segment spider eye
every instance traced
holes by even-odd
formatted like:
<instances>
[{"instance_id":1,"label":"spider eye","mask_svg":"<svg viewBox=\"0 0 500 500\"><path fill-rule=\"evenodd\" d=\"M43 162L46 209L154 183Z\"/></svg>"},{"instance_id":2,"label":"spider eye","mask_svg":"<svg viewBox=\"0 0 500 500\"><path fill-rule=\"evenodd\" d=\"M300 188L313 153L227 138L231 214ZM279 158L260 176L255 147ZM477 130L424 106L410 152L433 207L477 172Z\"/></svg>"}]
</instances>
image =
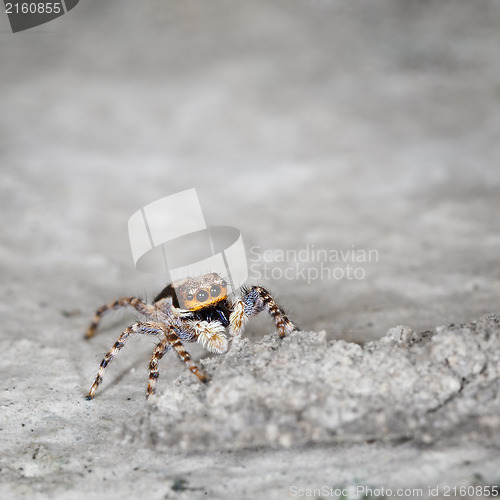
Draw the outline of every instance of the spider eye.
<instances>
[{"instance_id":1,"label":"spider eye","mask_svg":"<svg viewBox=\"0 0 500 500\"><path fill-rule=\"evenodd\" d=\"M210 290L210 293L212 297L218 297L221 292L221 287L217 285L213 285Z\"/></svg>"},{"instance_id":2,"label":"spider eye","mask_svg":"<svg viewBox=\"0 0 500 500\"><path fill-rule=\"evenodd\" d=\"M189 294L186 296L187 300L191 300L193 299L193 295L191 294Z\"/></svg>"},{"instance_id":3,"label":"spider eye","mask_svg":"<svg viewBox=\"0 0 500 500\"><path fill-rule=\"evenodd\" d=\"M203 302L207 300L209 296L208 292L204 290L199 290L196 295L196 297L199 302Z\"/></svg>"},{"instance_id":4,"label":"spider eye","mask_svg":"<svg viewBox=\"0 0 500 500\"><path fill-rule=\"evenodd\" d=\"M221 283L222 287L226 288L227 287L227 283L224 279Z\"/></svg>"}]
</instances>

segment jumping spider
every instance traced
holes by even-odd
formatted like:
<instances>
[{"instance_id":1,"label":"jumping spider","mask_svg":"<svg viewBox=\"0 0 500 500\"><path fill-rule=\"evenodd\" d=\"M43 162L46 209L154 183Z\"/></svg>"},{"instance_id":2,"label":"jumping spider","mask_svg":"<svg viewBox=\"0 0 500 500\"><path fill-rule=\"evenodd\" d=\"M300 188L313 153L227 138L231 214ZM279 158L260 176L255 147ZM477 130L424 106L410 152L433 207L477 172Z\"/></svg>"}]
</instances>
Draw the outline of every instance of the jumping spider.
<instances>
[{"instance_id":1,"label":"jumping spider","mask_svg":"<svg viewBox=\"0 0 500 500\"><path fill-rule=\"evenodd\" d=\"M248 319L265 309L273 319L280 337L284 337L289 333L298 329L288 318L281 308L264 288L256 286L242 290L242 295L231 303L228 298L227 283L218 273L211 273L198 277L175 281L164 288L150 305L135 297L126 297L107 304L98 309L86 333L86 338L91 338L95 333L102 315L108 311L130 306L146 317L145 321L136 323L124 330L107 354L103 358L93 384L87 396L89 400L93 398L108 364L122 348L132 333L138 333L157 336L160 340L153 352L149 365L149 381L147 389L147 397L155 393L156 383L159 376L158 362L172 348L201 382L207 382L207 377L191 359L182 342L199 342L211 352L223 353L227 350L228 342L224 333L227 326L232 337L240 336Z\"/></svg>"}]
</instances>

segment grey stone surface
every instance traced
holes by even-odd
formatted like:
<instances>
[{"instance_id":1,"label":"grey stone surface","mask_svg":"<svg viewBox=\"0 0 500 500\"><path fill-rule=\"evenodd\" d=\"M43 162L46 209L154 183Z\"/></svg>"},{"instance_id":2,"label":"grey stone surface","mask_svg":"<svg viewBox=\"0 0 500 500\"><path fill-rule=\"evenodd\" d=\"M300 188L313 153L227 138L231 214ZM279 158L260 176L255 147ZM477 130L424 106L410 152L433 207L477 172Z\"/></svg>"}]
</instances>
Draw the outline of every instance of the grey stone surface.
<instances>
[{"instance_id":1,"label":"grey stone surface","mask_svg":"<svg viewBox=\"0 0 500 500\"><path fill-rule=\"evenodd\" d=\"M248 339L235 343L227 355L206 360L203 364L211 379L208 385L201 384L188 373L182 375L158 396L150 413L140 418L139 432L133 425L126 426L131 439L148 440L156 445L185 450L232 449L263 446L286 447L316 443L331 443L412 440L416 443L435 443L455 435L460 442L471 440L499 447L499 406L500 316L490 315L473 324L437 328L434 332L414 333L407 327L392 328L386 336L362 346L342 341L326 341L325 332L297 332L282 340L271 334L253 345Z\"/></svg>"},{"instance_id":2,"label":"grey stone surface","mask_svg":"<svg viewBox=\"0 0 500 500\"><path fill-rule=\"evenodd\" d=\"M175 498L288 498L291 486L356 485L419 487L455 485L499 484L498 421L498 316L500 291L499 154L500 8L497 1L323 0L188 1L83 0L71 13L28 33L9 34L6 16L0 15L0 370L0 495L1 499ZM165 195L196 186L209 224L228 224L241 229L253 266L251 281L270 288L304 332L278 343L267 319L251 321L242 342L224 356L208 356L194 345L188 348L213 377L207 386L198 385L172 355L162 361L158 400L152 407L144 402L148 359L155 345L151 339L135 338L112 364L94 402L83 400L102 357L133 315L105 320L97 338L85 343L82 336L96 306L133 293L151 299L165 284L162 277L139 274L132 266L126 219L140 207ZM378 260L358 263L364 279L286 279L285 269L316 269L319 262L264 260L265 251L302 250L309 245L322 250L376 249ZM262 276L266 264L276 276ZM328 269L349 264L327 262Z\"/></svg>"}]
</instances>

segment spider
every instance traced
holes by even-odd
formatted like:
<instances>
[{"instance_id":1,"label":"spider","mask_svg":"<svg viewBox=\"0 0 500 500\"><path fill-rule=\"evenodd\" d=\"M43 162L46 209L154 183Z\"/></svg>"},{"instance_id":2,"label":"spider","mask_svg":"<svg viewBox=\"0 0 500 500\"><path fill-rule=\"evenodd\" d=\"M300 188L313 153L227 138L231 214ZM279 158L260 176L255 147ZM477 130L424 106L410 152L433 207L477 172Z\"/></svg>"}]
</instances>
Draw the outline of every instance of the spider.
<instances>
[{"instance_id":1,"label":"spider","mask_svg":"<svg viewBox=\"0 0 500 500\"><path fill-rule=\"evenodd\" d=\"M105 305L98 309L85 335L86 339L93 337L103 313L125 307L130 306L146 317L145 321L135 323L124 330L111 348L104 357L86 399L92 399L101 383L104 372L109 363L123 347L132 333L139 333L159 337L159 342L153 352L149 365L149 379L146 398L156 393L156 383L159 376L158 363L168 350L173 349L192 372L204 383L208 380L206 375L197 367L184 347L183 342L198 342L212 352L223 353L227 351L228 343L224 328L229 327L230 334L234 337L240 336L248 319L265 310L271 315L281 338L298 329L289 319L267 290L259 286L242 289L242 295L231 302L228 298L227 283L218 273L210 273L202 276L176 281L168 285L157 295L151 305L135 297L125 297Z\"/></svg>"}]
</instances>

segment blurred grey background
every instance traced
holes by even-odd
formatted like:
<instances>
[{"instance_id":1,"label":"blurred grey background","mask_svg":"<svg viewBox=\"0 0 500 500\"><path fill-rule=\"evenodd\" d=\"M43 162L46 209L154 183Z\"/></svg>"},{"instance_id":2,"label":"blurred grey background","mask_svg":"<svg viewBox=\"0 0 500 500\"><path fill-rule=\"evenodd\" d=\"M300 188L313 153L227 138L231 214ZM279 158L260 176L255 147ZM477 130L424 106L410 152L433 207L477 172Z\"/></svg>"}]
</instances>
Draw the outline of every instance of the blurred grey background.
<instances>
[{"instance_id":1,"label":"blurred grey background","mask_svg":"<svg viewBox=\"0 0 500 500\"><path fill-rule=\"evenodd\" d=\"M418 331L453 322L467 322L499 309L500 187L500 4L494 0L254 0L250 1L82 0L69 14L38 28L12 35L6 15L0 15L0 286L1 338L11 353L2 358L12 411L30 412L45 443L63 443L77 471L90 444L100 454L103 436L134 410L143 392L150 341L139 342L124 355L109 383L120 387L107 391L93 409L103 420L89 414L82 397L102 356L117 336L116 326L88 345L81 337L95 308L120 296L138 294L151 298L164 284L161 277L142 274L134 269L127 234L127 218L143 205L184 189L196 187L208 222L240 228L248 249L257 244L261 249L376 249L379 261L363 264L366 274L363 280L254 279L270 289L304 331L326 329L329 338L361 342L380 337L391 327L403 323ZM8 464L28 470L34 450L17 444L34 435L8 426ZM246 334L257 337L273 329L265 318L253 321ZM73 412L56 401L77 401L76 413L86 410L86 421L65 421ZM58 413L52 424L40 423L51 412ZM408 471L413 470L414 454L410 455ZM136 375L123 373L140 365ZM47 399L47 386L57 391ZM112 394L121 400L114 407Z\"/></svg>"}]
</instances>

